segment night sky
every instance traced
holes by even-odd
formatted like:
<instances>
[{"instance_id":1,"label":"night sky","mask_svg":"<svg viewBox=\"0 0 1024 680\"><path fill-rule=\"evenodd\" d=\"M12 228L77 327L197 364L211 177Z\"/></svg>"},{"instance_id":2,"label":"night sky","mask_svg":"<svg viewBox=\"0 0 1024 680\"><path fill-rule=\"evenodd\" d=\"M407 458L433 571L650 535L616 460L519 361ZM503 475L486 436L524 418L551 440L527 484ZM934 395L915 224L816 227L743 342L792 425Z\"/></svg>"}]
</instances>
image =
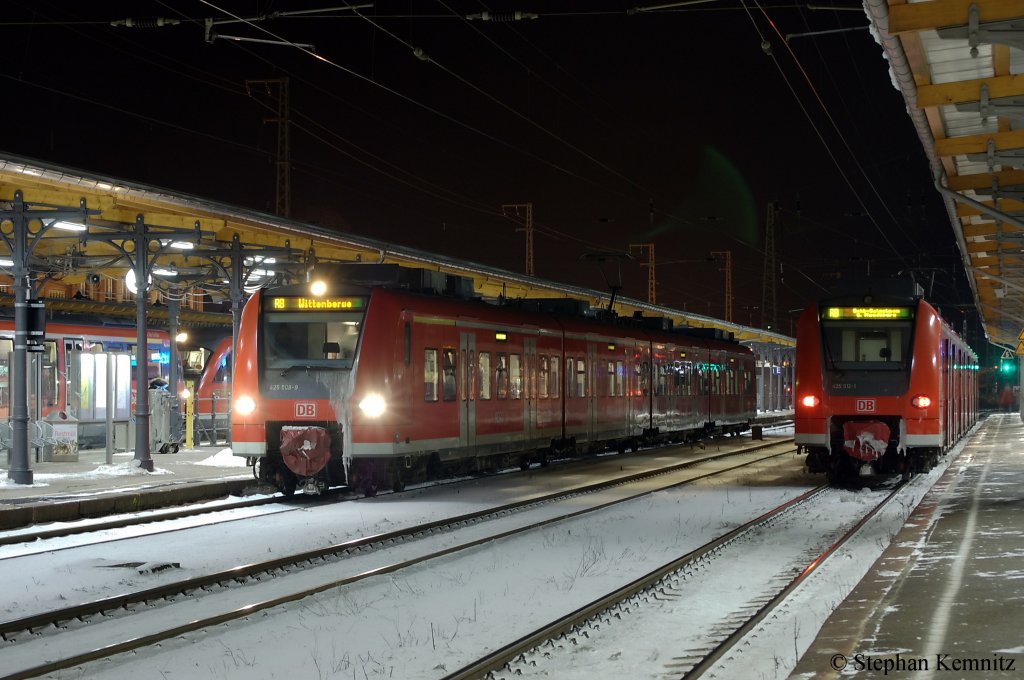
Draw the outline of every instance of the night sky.
<instances>
[{"instance_id":1,"label":"night sky","mask_svg":"<svg viewBox=\"0 0 1024 680\"><path fill-rule=\"evenodd\" d=\"M797 311L843 277L914 271L929 297L977 347L980 343L969 292L945 209L932 186L926 159L860 4L822 0L813 11L805 5L712 1L656 11L629 12L636 4L616 2L381 1L365 8L213 26L215 34L313 44L317 57L292 46L204 39L204 21L337 6L328 2L151 1L92 3L7 0L0 33L5 49L1 67L3 151L270 212L274 209L276 129L272 99L246 89L245 80L287 77L290 85L292 218L517 271L524 269L524 236L501 213L501 204L534 203L536 275L602 290L615 268L580 258L590 251L626 251L630 244L654 242L658 265L658 303L722 318L724 276L711 251L732 251L735 322L760 326L767 203L778 201L778 330L789 335ZM646 271L640 257L622 262L623 295L646 299ZM110 21L158 17L181 22L157 28L110 26ZM483 21L470 15L504 16L515 10L540 14L522 21Z\"/></svg>"}]
</instances>

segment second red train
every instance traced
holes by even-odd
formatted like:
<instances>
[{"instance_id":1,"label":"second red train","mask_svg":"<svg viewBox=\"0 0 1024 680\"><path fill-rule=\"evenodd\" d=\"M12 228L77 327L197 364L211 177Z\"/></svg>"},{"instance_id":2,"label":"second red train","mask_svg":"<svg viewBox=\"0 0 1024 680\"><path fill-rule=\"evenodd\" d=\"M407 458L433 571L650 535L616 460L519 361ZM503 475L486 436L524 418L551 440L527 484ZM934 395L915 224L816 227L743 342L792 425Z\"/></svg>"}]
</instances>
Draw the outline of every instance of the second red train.
<instances>
[{"instance_id":1,"label":"second red train","mask_svg":"<svg viewBox=\"0 0 1024 680\"><path fill-rule=\"evenodd\" d=\"M978 356L911 284L891 283L864 287L860 292L832 297L806 308L799 321L797 337L795 427L796 443L806 452L808 470L827 474L837 484L856 477L898 473L908 478L914 472L927 470L971 429L978 416Z\"/></svg>"}]
</instances>

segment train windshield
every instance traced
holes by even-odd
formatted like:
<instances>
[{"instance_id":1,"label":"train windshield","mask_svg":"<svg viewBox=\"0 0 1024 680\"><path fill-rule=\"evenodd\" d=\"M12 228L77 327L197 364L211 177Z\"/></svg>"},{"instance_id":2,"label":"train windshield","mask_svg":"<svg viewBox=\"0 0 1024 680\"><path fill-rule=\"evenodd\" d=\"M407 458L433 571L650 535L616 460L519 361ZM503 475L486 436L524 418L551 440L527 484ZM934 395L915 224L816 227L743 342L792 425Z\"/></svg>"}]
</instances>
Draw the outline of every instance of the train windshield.
<instances>
[{"instance_id":1,"label":"train windshield","mask_svg":"<svg viewBox=\"0 0 1024 680\"><path fill-rule=\"evenodd\" d=\"M845 371L852 370L893 371L906 370L910 351L912 320L832 320L822 319L823 348L826 365L831 370Z\"/></svg>"},{"instance_id":2,"label":"train windshield","mask_svg":"<svg viewBox=\"0 0 1024 680\"><path fill-rule=\"evenodd\" d=\"M264 315L263 336L263 355L266 368L316 367L331 369L351 368L354 359L364 316L363 312L318 311L314 312L291 311L279 312L266 311Z\"/></svg>"}]
</instances>

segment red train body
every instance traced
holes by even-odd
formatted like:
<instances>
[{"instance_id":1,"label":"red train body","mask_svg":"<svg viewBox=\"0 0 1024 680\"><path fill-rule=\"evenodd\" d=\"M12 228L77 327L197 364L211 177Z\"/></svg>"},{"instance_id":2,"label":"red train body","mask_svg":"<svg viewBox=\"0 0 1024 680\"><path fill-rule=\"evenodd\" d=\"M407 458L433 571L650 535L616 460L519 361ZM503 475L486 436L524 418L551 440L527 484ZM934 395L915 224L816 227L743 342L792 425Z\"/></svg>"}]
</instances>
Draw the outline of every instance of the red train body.
<instances>
[{"instance_id":1,"label":"red train body","mask_svg":"<svg viewBox=\"0 0 1024 680\"><path fill-rule=\"evenodd\" d=\"M795 441L806 452L809 471L826 473L836 483L853 476L880 473L908 474L932 468L940 455L964 436L976 421L978 410L978 363L976 354L950 327L932 306L916 295L883 294L838 297L807 307L799 321L797 336L795 426Z\"/></svg>"},{"instance_id":2,"label":"red train body","mask_svg":"<svg viewBox=\"0 0 1024 680\"><path fill-rule=\"evenodd\" d=\"M229 425L230 410L232 353L231 353L232 337L229 335L218 342L210 354L202 368L195 386L195 410L201 431L211 433L215 426L218 431L226 432Z\"/></svg>"},{"instance_id":3,"label":"red train body","mask_svg":"<svg viewBox=\"0 0 1024 680\"><path fill-rule=\"evenodd\" d=\"M232 443L234 452L259 465L257 476L289 493L302 484L310 491L344 483L372 494L380 486L400 487L408 481L517 463L523 466L580 450L635 447L648 440L697 438L720 432L737 433L748 428L755 415L754 357L748 348L730 341L529 311L448 296L426 295L385 287L354 287L339 273L320 297L310 294L310 283L259 291L248 302L242 315L233 387Z\"/></svg>"}]
</instances>

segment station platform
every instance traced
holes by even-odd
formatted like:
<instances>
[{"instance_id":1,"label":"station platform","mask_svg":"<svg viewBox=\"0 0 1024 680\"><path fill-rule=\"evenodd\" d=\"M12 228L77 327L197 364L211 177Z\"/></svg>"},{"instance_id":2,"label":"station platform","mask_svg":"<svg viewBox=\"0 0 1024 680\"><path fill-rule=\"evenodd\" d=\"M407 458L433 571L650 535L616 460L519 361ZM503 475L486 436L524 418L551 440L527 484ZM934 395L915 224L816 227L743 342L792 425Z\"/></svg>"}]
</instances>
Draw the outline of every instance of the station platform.
<instances>
[{"instance_id":1,"label":"station platform","mask_svg":"<svg viewBox=\"0 0 1024 680\"><path fill-rule=\"evenodd\" d=\"M980 678L1021 677L1024 673L1024 495L1024 426L1018 413L990 415L966 444L963 451L920 503L902 529L843 603L835 610L789 677L805 680L847 677L882 678Z\"/></svg>"},{"instance_id":2,"label":"station platform","mask_svg":"<svg viewBox=\"0 0 1024 680\"><path fill-rule=\"evenodd\" d=\"M154 472L141 470L135 463L133 452L115 453L108 465L106 450L79 451L77 462L32 462L33 485L17 484L7 477L7 456L0 456L0 531L47 522L64 521L156 508L255 492L268 492L267 487L259 487L243 458L231 456L229 444L182 449L176 454L152 454Z\"/></svg>"}]
</instances>

